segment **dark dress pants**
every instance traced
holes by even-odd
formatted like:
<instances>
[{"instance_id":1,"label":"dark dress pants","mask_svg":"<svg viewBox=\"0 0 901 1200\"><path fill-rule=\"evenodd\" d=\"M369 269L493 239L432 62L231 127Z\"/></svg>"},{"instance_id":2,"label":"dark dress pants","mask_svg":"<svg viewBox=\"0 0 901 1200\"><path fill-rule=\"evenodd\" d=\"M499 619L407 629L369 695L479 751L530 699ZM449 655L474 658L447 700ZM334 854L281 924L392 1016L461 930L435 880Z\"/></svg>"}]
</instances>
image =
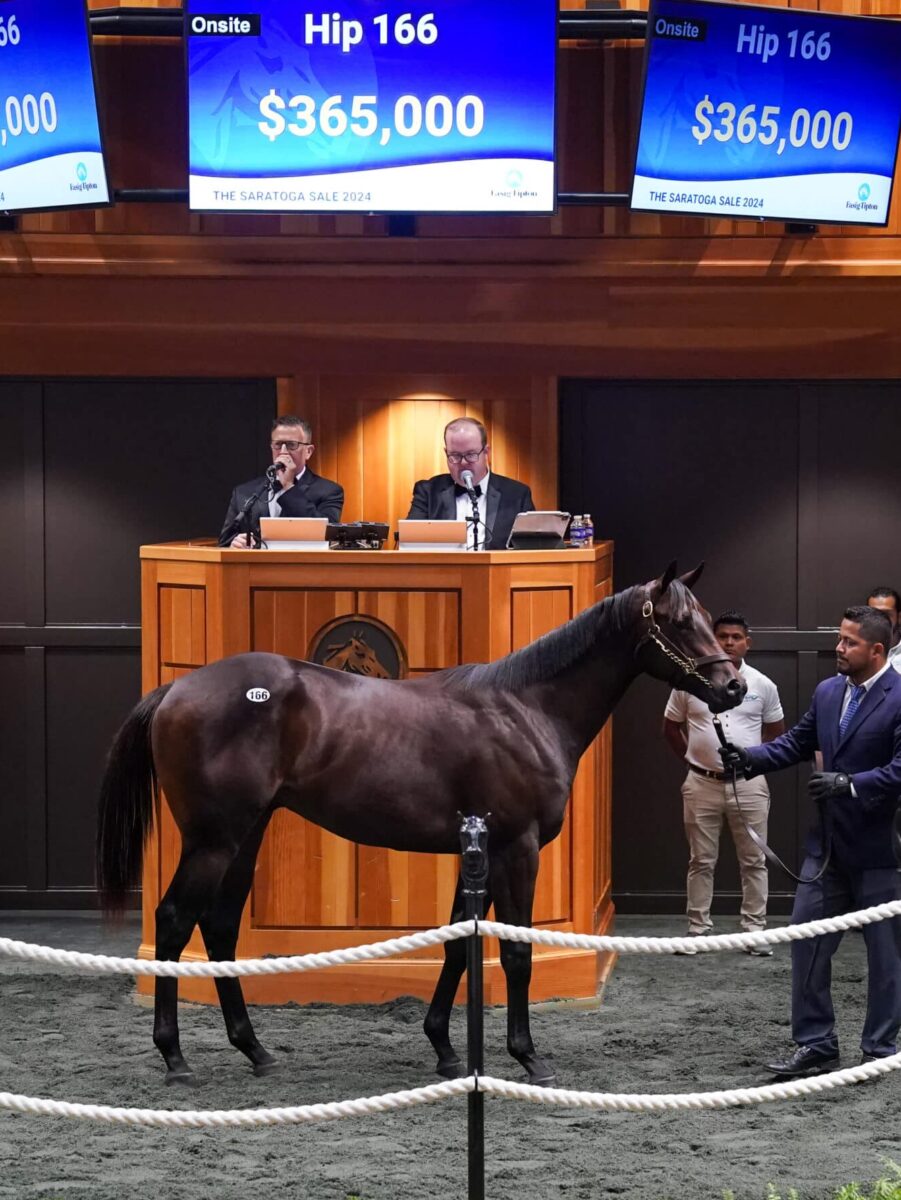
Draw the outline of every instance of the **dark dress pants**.
<instances>
[{"instance_id":1,"label":"dark dress pants","mask_svg":"<svg viewBox=\"0 0 901 1200\"><path fill-rule=\"evenodd\" d=\"M831 960L844 934L840 932L792 942L792 1025L794 1042L830 1055L839 1053L831 991ZM860 1047L865 1054L884 1056L896 1053L895 1039L901 1022L901 918L896 917L867 925L862 930L866 946L868 966L867 1010ZM792 915L792 924L831 917L901 898L901 874L894 868L848 869L833 862L819 881L798 885ZM807 879L819 872L823 860L808 855L800 874Z\"/></svg>"}]
</instances>

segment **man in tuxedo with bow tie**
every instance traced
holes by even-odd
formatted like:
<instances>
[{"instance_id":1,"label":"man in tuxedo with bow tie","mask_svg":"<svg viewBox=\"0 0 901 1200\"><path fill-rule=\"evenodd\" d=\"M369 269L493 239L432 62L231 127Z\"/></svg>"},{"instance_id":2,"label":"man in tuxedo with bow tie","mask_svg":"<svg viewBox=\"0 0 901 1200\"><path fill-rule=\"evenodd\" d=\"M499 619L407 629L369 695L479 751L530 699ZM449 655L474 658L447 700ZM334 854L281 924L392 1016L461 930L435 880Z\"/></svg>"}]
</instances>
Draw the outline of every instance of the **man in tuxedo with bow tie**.
<instances>
[{"instance_id":1,"label":"man in tuxedo with bow tie","mask_svg":"<svg viewBox=\"0 0 901 1200\"><path fill-rule=\"evenodd\" d=\"M886 659L893 638L886 614L865 605L845 610L836 647L837 674L818 685L810 708L793 729L766 745L745 749L728 745L720 749L725 767L738 767L748 778L810 760L817 749L823 753L823 770L812 774L808 787L823 819L808 833L804 863L792 913L793 925L901 899L901 879L893 850L893 822L901 793L901 678ZM797 1049L787 1058L767 1064L768 1069L781 1078L798 1078L839 1068L839 1051L831 993L831 961L843 934L839 932L792 942L792 1033ZM867 1011L861 1040L862 1062L894 1054L901 1017L901 917L864 926L868 971Z\"/></svg>"},{"instance_id":2,"label":"man in tuxedo with bow tie","mask_svg":"<svg viewBox=\"0 0 901 1200\"><path fill-rule=\"evenodd\" d=\"M311 425L305 420L295 415L285 415L274 419L271 436L272 476L264 475L237 486L232 493L224 523L218 541L219 546L248 549L245 508L250 503L249 519L255 535L259 536L260 517L325 517L334 524L340 521L344 498L343 489L336 483L312 473L307 464L315 449Z\"/></svg>"},{"instance_id":3,"label":"man in tuxedo with bow tie","mask_svg":"<svg viewBox=\"0 0 901 1200\"><path fill-rule=\"evenodd\" d=\"M489 465L490 448L484 424L472 418L465 417L452 420L444 429L444 447L449 472L415 482L408 519L459 519L468 521L467 548L472 549L505 549L515 516L520 512L534 511L534 505L529 486L491 471ZM471 472L479 515L478 527L473 521L473 499L464 486L462 476L465 471Z\"/></svg>"}]
</instances>

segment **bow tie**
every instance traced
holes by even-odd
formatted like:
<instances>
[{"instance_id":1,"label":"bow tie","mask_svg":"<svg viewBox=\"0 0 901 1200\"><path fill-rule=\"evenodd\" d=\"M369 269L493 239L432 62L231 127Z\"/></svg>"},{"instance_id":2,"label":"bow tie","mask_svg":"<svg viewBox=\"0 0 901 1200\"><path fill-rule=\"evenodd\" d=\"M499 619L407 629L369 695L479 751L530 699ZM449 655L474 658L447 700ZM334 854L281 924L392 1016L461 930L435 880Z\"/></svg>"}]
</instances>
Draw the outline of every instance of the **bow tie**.
<instances>
[{"instance_id":1,"label":"bow tie","mask_svg":"<svg viewBox=\"0 0 901 1200\"><path fill-rule=\"evenodd\" d=\"M469 495L467 489L462 484L454 483L455 496ZM480 497L482 493L481 484L476 484L473 489L476 497Z\"/></svg>"}]
</instances>

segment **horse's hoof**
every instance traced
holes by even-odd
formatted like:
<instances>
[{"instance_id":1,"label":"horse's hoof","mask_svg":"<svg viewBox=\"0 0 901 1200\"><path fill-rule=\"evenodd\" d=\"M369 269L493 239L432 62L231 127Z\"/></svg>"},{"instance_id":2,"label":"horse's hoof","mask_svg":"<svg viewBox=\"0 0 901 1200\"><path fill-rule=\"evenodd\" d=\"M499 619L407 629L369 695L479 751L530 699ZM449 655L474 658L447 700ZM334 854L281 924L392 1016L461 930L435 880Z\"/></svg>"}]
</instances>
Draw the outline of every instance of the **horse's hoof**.
<instances>
[{"instance_id":1,"label":"horse's hoof","mask_svg":"<svg viewBox=\"0 0 901 1200\"><path fill-rule=\"evenodd\" d=\"M255 1076L261 1077L266 1076L278 1070L279 1066L278 1060L273 1057L269 1057L266 1061L262 1061L253 1065L252 1069Z\"/></svg>"},{"instance_id":2,"label":"horse's hoof","mask_svg":"<svg viewBox=\"0 0 901 1200\"><path fill-rule=\"evenodd\" d=\"M180 1068L167 1071L165 1082L166 1086L172 1086L174 1085L193 1088L199 1086L196 1077L191 1069Z\"/></svg>"},{"instance_id":3,"label":"horse's hoof","mask_svg":"<svg viewBox=\"0 0 901 1200\"><path fill-rule=\"evenodd\" d=\"M464 1077L465 1073L462 1062L458 1059L454 1060L440 1061L436 1067L436 1073L443 1079L451 1080Z\"/></svg>"},{"instance_id":4,"label":"horse's hoof","mask_svg":"<svg viewBox=\"0 0 901 1200\"><path fill-rule=\"evenodd\" d=\"M532 1086L543 1087L557 1087L557 1077L555 1073L551 1073L538 1076L533 1076L527 1075L524 1081Z\"/></svg>"}]
</instances>

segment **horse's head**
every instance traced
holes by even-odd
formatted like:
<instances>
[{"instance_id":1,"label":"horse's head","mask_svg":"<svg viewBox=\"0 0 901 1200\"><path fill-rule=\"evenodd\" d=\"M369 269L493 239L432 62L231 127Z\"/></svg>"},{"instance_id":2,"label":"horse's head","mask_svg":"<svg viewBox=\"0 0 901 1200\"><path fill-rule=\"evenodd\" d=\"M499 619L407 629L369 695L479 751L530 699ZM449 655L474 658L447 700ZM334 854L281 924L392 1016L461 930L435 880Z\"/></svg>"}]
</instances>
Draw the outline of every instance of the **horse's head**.
<instances>
[{"instance_id":1,"label":"horse's head","mask_svg":"<svg viewBox=\"0 0 901 1200\"><path fill-rule=\"evenodd\" d=\"M697 697L707 703L713 713L721 712L740 704L746 691L746 684L729 657L716 640L708 613L700 605L690 590L701 574L703 563L694 570L678 578L674 561L662 576L638 590L641 606L638 618L639 638L635 653L641 666L647 673Z\"/></svg>"}]
</instances>

